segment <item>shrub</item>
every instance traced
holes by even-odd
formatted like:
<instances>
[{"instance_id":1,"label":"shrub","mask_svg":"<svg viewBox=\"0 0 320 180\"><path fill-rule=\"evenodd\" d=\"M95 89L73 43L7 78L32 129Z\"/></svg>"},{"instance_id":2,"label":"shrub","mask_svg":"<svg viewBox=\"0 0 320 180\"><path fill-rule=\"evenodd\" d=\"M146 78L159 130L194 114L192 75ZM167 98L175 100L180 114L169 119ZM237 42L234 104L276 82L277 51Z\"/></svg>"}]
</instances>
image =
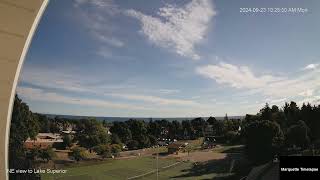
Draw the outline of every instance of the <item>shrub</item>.
<instances>
[{"instance_id":1,"label":"shrub","mask_svg":"<svg viewBox=\"0 0 320 180\"><path fill-rule=\"evenodd\" d=\"M119 156L119 154L121 151L121 145L117 144L113 144L112 146L111 144L111 151L114 156Z\"/></svg>"},{"instance_id":2,"label":"shrub","mask_svg":"<svg viewBox=\"0 0 320 180\"><path fill-rule=\"evenodd\" d=\"M56 155L54 151L53 152L52 148L47 148L49 149L43 149L39 151L39 157L42 159L47 161L48 163L48 161L54 159L52 158L56 157Z\"/></svg>"},{"instance_id":3,"label":"shrub","mask_svg":"<svg viewBox=\"0 0 320 180\"><path fill-rule=\"evenodd\" d=\"M70 156L72 157L77 161L79 161L87 158L88 156L88 154L85 148L79 147L75 147L77 148L73 148L71 153Z\"/></svg>"},{"instance_id":4,"label":"shrub","mask_svg":"<svg viewBox=\"0 0 320 180\"><path fill-rule=\"evenodd\" d=\"M111 145L106 144L102 144L102 145L95 146L93 149L95 152L103 158L106 158L111 157L112 153L111 154L112 150L110 146Z\"/></svg>"},{"instance_id":5,"label":"shrub","mask_svg":"<svg viewBox=\"0 0 320 180\"><path fill-rule=\"evenodd\" d=\"M138 149L138 145L139 145L138 141L134 140L130 140L132 141L129 141L127 145L129 149L129 150L133 150Z\"/></svg>"}]
</instances>

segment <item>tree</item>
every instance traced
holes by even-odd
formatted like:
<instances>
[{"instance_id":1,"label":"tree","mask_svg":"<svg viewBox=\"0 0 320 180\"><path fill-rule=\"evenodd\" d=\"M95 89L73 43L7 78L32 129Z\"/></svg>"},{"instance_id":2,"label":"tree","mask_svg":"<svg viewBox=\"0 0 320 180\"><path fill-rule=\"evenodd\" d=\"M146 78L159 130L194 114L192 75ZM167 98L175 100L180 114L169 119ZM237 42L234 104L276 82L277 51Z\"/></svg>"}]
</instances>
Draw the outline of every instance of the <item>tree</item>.
<instances>
[{"instance_id":1,"label":"tree","mask_svg":"<svg viewBox=\"0 0 320 180\"><path fill-rule=\"evenodd\" d=\"M227 113L226 112L224 119L225 121L229 120Z\"/></svg>"},{"instance_id":2,"label":"tree","mask_svg":"<svg viewBox=\"0 0 320 180\"><path fill-rule=\"evenodd\" d=\"M50 160L52 160L52 158L56 157L56 155L54 151L53 152L52 148L47 148L49 149L43 149L39 151L39 157L47 162Z\"/></svg>"},{"instance_id":3,"label":"tree","mask_svg":"<svg viewBox=\"0 0 320 180\"><path fill-rule=\"evenodd\" d=\"M190 121L189 120L185 120L183 121L182 122L183 135L184 137L182 138L187 139L193 139L195 136L193 127Z\"/></svg>"},{"instance_id":4,"label":"tree","mask_svg":"<svg viewBox=\"0 0 320 180\"><path fill-rule=\"evenodd\" d=\"M158 143L157 138L155 136L151 135L149 135L149 140L151 145L157 145Z\"/></svg>"},{"instance_id":5,"label":"tree","mask_svg":"<svg viewBox=\"0 0 320 180\"><path fill-rule=\"evenodd\" d=\"M172 120L172 122L168 124L168 137L171 139L177 139L181 137L182 129L182 127L179 121L174 120L173 122Z\"/></svg>"},{"instance_id":6,"label":"tree","mask_svg":"<svg viewBox=\"0 0 320 180\"><path fill-rule=\"evenodd\" d=\"M119 137L116 133L113 133L111 136L111 140L112 144L121 144L121 141Z\"/></svg>"},{"instance_id":7,"label":"tree","mask_svg":"<svg viewBox=\"0 0 320 180\"><path fill-rule=\"evenodd\" d=\"M132 140L128 142L127 145L129 150L134 150L138 149L138 145L139 145L138 141L134 140Z\"/></svg>"},{"instance_id":8,"label":"tree","mask_svg":"<svg viewBox=\"0 0 320 180\"><path fill-rule=\"evenodd\" d=\"M64 135L63 138L63 142L64 148L69 147L73 146L72 145L72 139L70 135Z\"/></svg>"},{"instance_id":9,"label":"tree","mask_svg":"<svg viewBox=\"0 0 320 180\"><path fill-rule=\"evenodd\" d=\"M127 144L132 138L132 134L130 129L129 128L128 124L124 122L113 122L113 126L110 128L110 132L113 134L117 134L120 139L122 143Z\"/></svg>"},{"instance_id":10,"label":"tree","mask_svg":"<svg viewBox=\"0 0 320 180\"><path fill-rule=\"evenodd\" d=\"M196 118L192 120L191 119L191 123L195 131L196 138L203 137L204 133L204 129L206 125L206 121L203 118L199 117L197 118Z\"/></svg>"},{"instance_id":11,"label":"tree","mask_svg":"<svg viewBox=\"0 0 320 180\"><path fill-rule=\"evenodd\" d=\"M296 103L292 101L289 103L291 104L285 103L285 106L283 108L285 116L286 117L288 126L290 126L296 123L301 119L300 116L300 110Z\"/></svg>"},{"instance_id":12,"label":"tree","mask_svg":"<svg viewBox=\"0 0 320 180\"><path fill-rule=\"evenodd\" d=\"M148 126L148 134L150 134L155 137L158 138L160 138L161 134L161 127L159 121L151 121L153 120L149 121Z\"/></svg>"},{"instance_id":13,"label":"tree","mask_svg":"<svg viewBox=\"0 0 320 180\"><path fill-rule=\"evenodd\" d=\"M300 120L296 125L292 125L288 130L286 134L286 138L287 144L288 146L292 146L294 145L298 147L305 148L309 146L310 142L309 136L308 135L310 130L309 129L305 122Z\"/></svg>"},{"instance_id":14,"label":"tree","mask_svg":"<svg viewBox=\"0 0 320 180\"><path fill-rule=\"evenodd\" d=\"M23 147L24 142L29 138L35 138L39 131L39 126L37 118L30 110L27 104L25 103L16 95L14 101L12 113L11 122L9 141L9 168L16 169L27 169L34 168L34 164L32 159L27 159L25 150ZM39 178L36 174L15 174L9 173L10 179L26 179L24 180Z\"/></svg>"},{"instance_id":15,"label":"tree","mask_svg":"<svg viewBox=\"0 0 320 180\"><path fill-rule=\"evenodd\" d=\"M251 122L244 128L244 132L246 139L246 155L247 153L249 159L257 163L262 163L267 161L273 158L273 157L278 151L283 142L284 138L284 137L279 125L275 122L265 120L261 121L255 121Z\"/></svg>"},{"instance_id":16,"label":"tree","mask_svg":"<svg viewBox=\"0 0 320 180\"><path fill-rule=\"evenodd\" d=\"M217 123L217 121L215 117L210 116L207 120L207 122L210 126L211 125L215 126Z\"/></svg>"},{"instance_id":17,"label":"tree","mask_svg":"<svg viewBox=\"0 0 320 180\"><path fill-rule=\"evenodd\" d=\"M237 142L239 139L239 134L237 132L233 131L228 131L227 133L226 131L225 138L228 143L232 143L232 144Z\"/></svg>"},{"instance_id":18,"label":"tree","mask_svg":"<svg viewBox=\"0 0 320 180\"><path fill-rule=\"evenodd\" d=\"M111 151L114 156L119 156L120 153L122 148L119 144L115 144L111 145Z\"/></svg>"},{"instance_id":19,"label":"tree","mask_svg":"<svg viewBox=\"0 0 320 180\"><path fill-rule=\"evenodd\" d=\"M88 155L85 148L79 147L75 147L77 148L73 148L70 154L71 158L72 157L77 161L79 161L87 158L88 156Z\"/></svg>"},{"instance_id":20,"label":"tree","mask_svg":"<svg viewBox=\"0 0 320 180\"><path fill-rule=\"evenodd\" d=\"M100 122L95 119L84 119L86 120L81 120L81 123L77 125L79 126L77 128L78 130L75 138L79 141L78 142L79 145L88 149L91 150L91 148L100 144L105 144L109 142L109 136L106 131L101 122Z\"/></svg>"},{"instance_id":21,"label":"tree","mask_svg":"<svg viewBox=\"0 0 320 180\"><path fill-rule=\"evenodd\" d=\"M38 116L39 127L39 129L40 127L39 132L47 133L50 132L50 122L47 117L47 116L40 114L36 114L37 118Z\"/></svg>"},{"instance_id":22,"label":"tree","mask_svg":"<svg viewBox=\"0 0 320 180\"><path fill-rule=\"evenodd\" d=\"M138 143L138 148L143 148L151 146L150 145L150 141L147 133L148 131L145 122L140 120L135 120L131 119L126 122L128 125L131 131L132 135L132 139L137 141Z\"/></svg>"},{"instance_id":23,"label":"tree","mask_svg":"<svg viewBox=\"0 0 320 180\"><path fill-rule=\"evenodd\" d=\"M112 156L112 150L110 146L111 145L105 144L101 144L97 146L96 146L93 148L95 152L103 158L108 158Z\"/></svg>"},{"instance_id":24,"label":"tree","mask_svg":"<svg viewBox=\"0 0 320 180\"><path fill-rule=\"evenodd\" d=\"M28 159L34 161L39 155L40 149L38 148L34 148L30 149L28 152L27 150L26 157Z\"/></svg>"},{"instance_id":25,"label":"tree","mask_svg":"<svg viewBox=\"0 0 320 180\"><path fill-rule=\"evenodd\" d=\"M260 111L261 116L261 120L271 120L272 115L272 111L271 108L270 108L268 103L266 103L264 109L263 107Z\"/></svg>"}]
</instances>

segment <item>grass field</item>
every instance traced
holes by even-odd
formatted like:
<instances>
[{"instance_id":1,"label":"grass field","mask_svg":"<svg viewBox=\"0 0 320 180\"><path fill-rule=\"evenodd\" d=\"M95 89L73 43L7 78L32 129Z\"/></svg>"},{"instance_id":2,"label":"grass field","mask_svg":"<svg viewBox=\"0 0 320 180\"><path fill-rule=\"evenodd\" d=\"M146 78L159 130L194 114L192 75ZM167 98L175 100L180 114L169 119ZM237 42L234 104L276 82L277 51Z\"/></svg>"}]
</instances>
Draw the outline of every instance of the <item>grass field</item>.
<instances>
[{"instance_id":1,"label":"grass field","mask_svg":"<svg viewBox=\"0 0 320 180\"><path fill-rule=\"evenodd\" d=\"M138 179L149 180L157 179L157 175L155 172L157 166L155 158L150 156L142 156L137 158L127 159L112 159L95 163L91 162L73 165L72 167L66 167L67 173L63 174L42 174L42 179L45 180L112 180L127 179L131 177L154 171L154 172ZM174 166L164 169L163 167L179 162L173 158L159 158L159 175L158 179L162 180L167 179L187 180L196 179L224 179L223 177L230 175L229 172L231 160L239 159L240 154L233 154L234 149L241 149L241 146L230 146L212 151L211 152L213 156L220 152L231 151L232 154L229 154L225 159L215 159L207 161L194 163L190 161L186 162L181 162ZM208 156L210 156L210 152L208 152ZM189 155L192 156L193 152ZM200 152L196 154L202 154ZM238 164L237 160L236 164Z\"/></svg>"},{"instance_id":2,"label":"grass field","mask_svg":"<svg viewBox=\"0 0 320 180\"><path fill-rule=\"evenodd\" d=\"M156 169L156 160L151 157L141 157L139 158L123 160L110 160L94 165L89 165L87 166L83 165L70 168L67 168L67 174L43 174L42 177L43 180L114 180L125 179L152 171ZM182 162L172 167L165 169L160 168L176 163L177 161L173 159L169 159L159 158L159 166L160 170L159 175L159 179L180 179L178 180L187 179L211 179L219 174L220 175L225 173L221 173L227 169L228 169L229 163L217 164L206 164L198 165L195 167L194 163L188 162ZM157 179L155 172L144 177L138 178L144 180Z\"/></svg>"},{"instance_id":3,"label":"grass field","mask_svg":"<svg viewBox=\"0 0 320 180\"><path fill-rule=\"evenodd\" d=\"M67 173L63 174L54 174L56 175L48 174L43 174L41 179L48 180L92 180L109 179L111 180L126 179L133 176L142 174L156 169L156 160L151 157L140 157L140 158L117 160L108 160L104 162L95 165L85 166L86 165L72 167L67 169ZM159 158L159 167L167 166L176 162L176 160L172 159L165 159Z\"/></svg>"}]
</instances>

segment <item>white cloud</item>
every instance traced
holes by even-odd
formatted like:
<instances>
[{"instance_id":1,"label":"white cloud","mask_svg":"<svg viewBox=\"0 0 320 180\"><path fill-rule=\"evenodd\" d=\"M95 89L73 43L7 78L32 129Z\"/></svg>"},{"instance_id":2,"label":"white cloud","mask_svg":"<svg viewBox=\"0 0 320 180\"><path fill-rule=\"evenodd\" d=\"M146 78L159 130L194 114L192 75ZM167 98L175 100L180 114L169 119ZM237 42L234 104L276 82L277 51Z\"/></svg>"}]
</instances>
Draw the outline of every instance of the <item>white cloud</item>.
<instances>
[{"instance_id":1,"label":"white cloud","mask_svg":"<svg viewBox=\"0 0 320 180\"><path fill-rule=\"evenodd\" d=\"M112 46L117 47L123 47L125 45L124 42L123 42L120 40L114 37L109 37L107 36L96 32L96 35L99 40Z\"/></svg>"},{"instance_id":2,"label":"white cloud","mask_svg":"<svg viewBox=\"0 0 320 180\"><path fill-rule=\"evenodd\" d=\"M314 90L312 89L307 89L309 90L304 91L298 94L301 96L307 96L308 97L313 95Z\"/></svg>"},{"instance_id":3,"label":"white cloud","mask_svg":"<svg viewBox=\"0 0 320 180\"><path fill-rule=\"evenodd\" d=\"M303 103L307 103L307 102L311 104L320 104L320 96L315 96L311 97L308 97L301 100L297 103L300 107Z\"/></svg>"},{"instance_id":4,"label":"white cloud","mask_svg":"<svg viewBox=\"0 0 320 180\"><path fill-rule=\"evenodd\" d=\"M251 70L246 66L236 66L234 65L221 62L219 65L210 65L199 67L196 70L197 73L205 77L207 77L215 80L219 83L224 84L228 84L236 88L258 88L263 87L272 82L274 82L280 80L280 78L275 77L268 75L259 76L255 76Z\"/></svg>"},{"instance_id":5,"label":"white cloud","mask_svg":"<svg viewBox=\"0 0 320 180\"><path fill-rule=\"evenodd\" d=\"M117 31L117 27L113 24L111 26L111 19L115 16L122 12L116 4L115 4L113 0L75 0L74 3L75 7L79 10L80 16L83 23L93 36L102 43L110 46L119 48L124 46L126 44L117 37L114 36L114 32Z\"/></svg>"},{"instance_id":6,"label":"white cloud","mask_svg":"<svg viewBox=\"0 0 320 180\"><path fill-rule=\"evenodd\" d=\"M76 75L67 74L62 72L58 70L46 68L30 68L24 67L19 80L21 82L22 82L45 88L63 89L64 90L76 92L84 92L88 91L88 88L84 87L81 83L82 83Z\"/></svg>"},{"instance_id":7,"label":"white cloud","mask_svg":"<svg viewBox=\"0 0 320 180\"><path fill-rule=\"evenodd\" d=\"M182 8L167 4L165 7L160 8L157 13L158 17L146 15L138 11L134 10L128 10L127 13L130 16L137 18L142 24L141 31L150 41L158 46L165 48L172 49L178 54L182 56L189 57L193 59L200 59L199 55L194 50L196 44L200 43L203 40L209 25L210 21L216 12L213 8L213 4L208 0L193 0Z\"/></svg>"},{"instance_id":8,"label":"white cloud","mask_svg":"<svg viewBox=\"0 0 320 180\"><path fill-rule=\"evenodd\" d=\"M319 65L320 64L309 64L302 69L304 70L312 70L316 69Z\"/></svg>"},{"instance_id":9,"label":"white cloud","mask_svg":"<svg viewBox=\"0 0 320 180\"><path fill-rule=\"evenodd\" d=\"M112 94L107 94L105 95L110 95L115 97L122 98L130 100L134 100L143 101L160 105L175 105L190 106L199 105L199 104L195 102L190 100L177 99L169 98L171 99L154 96L144 95L134 94L116 93L110 93Z\"/></svg>"},{"instance_id":10,"label":"white cloud","mask_svg":"<svg viewBox=\"0 0 320 180\"><path fill-rule=\"evenodd\" d=\"M288 99L286 98L282 98L278 99L271 99L269 102L272 104L276 104L283 103Z\"/></svg>"},{"instance_id":11,"label":"white cloud","mask_svg":"<svg viewBox=\"0 0 320 180\"><path fill-rule=\"evenodd\" d=\"M152 103L158 105L176 105L189 106L198 105L198 103L189 100L170 98L165 98L157 96L151 95L141 94L147 92L151 93L171 94L181 92L176 89L162 89L158 90L142 89L143 90L138 89L134 86L126 85L112 85L100 86L86 85L93 80L89 78L85 79L81 78L81 82L78 75L66 74L60 71L44 68L25 68L22 73L20 81L24 83L32 84L32 85L40 87L41 89L45 88L63 90L63 91L83 93L98 95L104 97L115 97L130 100ZM139 92L140 90L140 94L136 94L131 92L135 88ZM127 93L129 91L132 93Z\"/></svg>"},{"instance_id":12,"label":"white cloud","mask_svg":"<svg viewBox=\"0 0 320 180\"><path fill-rule=\"evenodd\" d=\"M97 107L115 108L128 109L149 109L149 108L133 105L124 104L101 100L97 99L93 99L78 97L76 98L52 92L47 92L41 89L36 88L22 87L18 87L17 91L18 95L24 98L25 99L36 101L62 103L66 104L81 105Z\"/></svg>"},{"instance_id":13,"label":"white cloud","mask_svg":"<svg viewBox=\"0 0 320 180\"><path fill-rule=\"evenodd\" d=\"M178 93L181 91L177 89L160 89L159 92L165 94L171 94Z\"/></svg>"},{"instance_id":14,"label":"white cloud","mask_svg":"<svg viewBox=\"0 0 320 180\"><path fill-rule=\"evenodd\" d=\"M220 64L214 65L210 65L202 66L195 69L197 73L203 76L214 80L218 83L228 85L237 89L243 89L249 92L248 96L259 93L263 95L271 96L273 98L281 98L296 97L300 95L309 96L313 95L313 89L320 89L320 71L318 70L311 71L301 74L297 73L286 76L265 75L258 75L254 73L249 67L245 66L239 66L225 63L221 62Z\"/></svg>"}]
</instances>

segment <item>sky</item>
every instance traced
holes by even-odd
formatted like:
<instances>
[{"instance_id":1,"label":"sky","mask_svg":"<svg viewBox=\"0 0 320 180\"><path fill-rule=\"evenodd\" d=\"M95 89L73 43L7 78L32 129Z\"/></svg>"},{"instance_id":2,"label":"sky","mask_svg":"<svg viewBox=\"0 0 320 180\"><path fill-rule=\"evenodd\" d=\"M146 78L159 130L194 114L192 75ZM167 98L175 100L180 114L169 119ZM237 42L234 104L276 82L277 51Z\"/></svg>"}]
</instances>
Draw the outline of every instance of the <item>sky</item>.
<instances>
[{"instance_id":1,"label":"sky","mask_svg":"<svg viewBox=\"0 0 320 180\"><path fill-rule=\"evenodd\" d=\"M266 104L283 106L284 102L295 101L300 105L304 102L315 104L320 103L320 53L319 49L320 33L320 2L316 0L304 1L297 0L271 1L233 0L228 1L220 0L173 0L147 1L137 0L133 1L117 0L81 0L65 1L51 0L39 24L34 36L22 69L17 90L17 94L28 104L33 112L70 115L132 117L187 117L208 116L243 115L250 113L256 113ZM304 8L306 12L255 13L251 12L246 13L240 12L240 8Z\"/></svg>"}]
</instances>

